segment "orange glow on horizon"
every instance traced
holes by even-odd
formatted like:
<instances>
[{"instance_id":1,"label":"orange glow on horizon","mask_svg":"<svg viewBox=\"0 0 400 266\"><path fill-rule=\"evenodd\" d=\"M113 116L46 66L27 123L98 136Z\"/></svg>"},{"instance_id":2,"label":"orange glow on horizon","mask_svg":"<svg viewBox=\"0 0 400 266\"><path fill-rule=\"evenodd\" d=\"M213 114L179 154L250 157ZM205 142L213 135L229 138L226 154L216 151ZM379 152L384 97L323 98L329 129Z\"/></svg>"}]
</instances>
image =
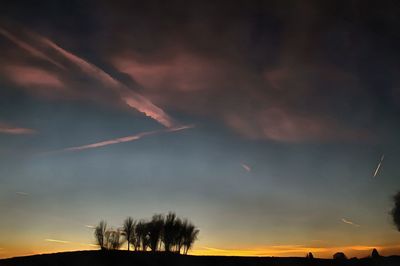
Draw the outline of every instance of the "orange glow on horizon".
<instances>
[{"instance_id":1,"label":"orange glow on horizon","mask_svg":"<svg viewBox=\"0 0 400 266\"><path fill-rule=\"evenodd\" d=\"M376 248L380 254L386 256L400 254L400 245L374 246L364 246L360 245L350 246L324 247L316 247L301 245L278 245L272 246L236 249L227 249L203 246L194 249L189 252L190 255L203 256L229 256L252 257L304 257L309 251L317 258L332 258L332 255L337 252L344 252L349 258L354 257L362 258L370 256L373 249ZM38 247L29 247L25 248L15 247L6 248L2 247L0 249L0 258L5 258L43 254L50 253L67 252L87 250L97 250L98 248L93 244L78 243L62 240L45 239L44 241L50 244L40 248Z\"/></svg>"}]
</instances>

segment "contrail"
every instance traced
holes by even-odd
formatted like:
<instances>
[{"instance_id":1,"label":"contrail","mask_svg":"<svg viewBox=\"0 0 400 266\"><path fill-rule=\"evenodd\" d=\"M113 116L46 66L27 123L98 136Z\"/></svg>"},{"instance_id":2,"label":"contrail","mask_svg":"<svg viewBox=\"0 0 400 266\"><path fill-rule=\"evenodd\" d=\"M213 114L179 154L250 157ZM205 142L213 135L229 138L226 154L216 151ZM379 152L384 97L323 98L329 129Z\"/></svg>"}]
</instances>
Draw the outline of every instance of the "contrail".
<instances>
[{"instance_id":1,"label":"contrail","mask_svg":"<svg viewBox=\"0 0 400 266\"><path fill-rule=\"evenodd\" d=\"M85 74L99 81L108 88L114 90L119 96L121 100L128 106L135 109L165 126L170 128L176 126L177 124L173 119L160 108L152 103L151 101L138 93L134 92L124 84L117 80L107 73L95 65L72 53L64 49L49 39L31 31L29 33L30 37L35 39L41 47L44 47L52 50L56 52L69 62L79 68ZM0 27L0 34L11 41L19 47L34 56L49 62L58 67L66 70L66 68L48 55L22 40Z\"/></svg>"},{"instance_id":2,"label":"contrail","mask_svg":"<svg viewBox=\"0 0 400 266\"><path fill-rule=\"evenodd\" d=\"M76 244L86 246L98 247L97 245L84 243L68 241L64 240L50 239L44 239L44 241L49 242L51 242L63 244Z\"/></svg>"},{"instance_id":3,"label":"contrail","mask_svg":"<svg viewBox=\"0 0 400 266\"><path fill-rule=\"evenodd\" d=\"M360 225L348 220L344 218L341 219L342 222L356 227L360 227Z\"/></svg>"},{"instance_id":4,"label":"contrail","mask_svg":"<svg viewBox=\"0 0 400 266\"><path fill-rule=\"evenodd\" d=\"M41 43L56 51L66 59L75 65L88 75L98 80L106 86L116 91L119 95L124 103L133 108L134 108L155 120L166 127L172 127L177 123L160 108L155 105L149 100L143 96L133 91L125 85L95 65L92 64L80 57L62 48L52 41L37 34L33 34Z\"/></svg>"},{"instance_id":5,"label":"contrail","mask_svg":"<svg viewBox=\"0 0 400 266\"><path fill-rule=\"evenodd\" d=\"M89 149L97 148L110 145L134 141L142 138L143 137L162 133L169 132L174 132L192 128L195 126L193 125L185 125L187 126L182 126L160 130L151 131L139 133L135 135L128 136L99 142L90 144L72 147L66 148L61 151L68 152L79 151Z\"/></svg>"},{"instance_id":6,"label":"contrail","mask_svg":"<svg viewBox=\"0 0 400 266\"><path fill-rule=\"evenodd\" d=\"M0 27L0 34L4 36L6 38L11 41L22 49L27 51L28 52L32 55L36 57L44 60L47 61L60 68L64 69L66 68L51 58L29 44L21 40L7 31L3 28Z\"/></svg>"},{"instance_id":7,"label":"contrail","mask_svg":"<svg viewBox=\"0 0 400 266\"><path fill-rule=\"evenodd\" d=\"M384 159L384 153L381 157L379 162L374 172L373 177L376 177L378 174Z\"/></svg>"},{"instance_id":8,"label":"contrail","mask_svg":"<svg viewBox=\"0 0 400 266\"><path fill-rule=\"evenodd\" d=\"M55 239L44 239L44 241L51 242L60 243L65 244L72 243L69 241L59 240Z\"/></svg>"},{"instance_id":9,"label":"contrail","mask_svg":"<svg viewBox=\"0 0 400 266\"><path fill-rule=\"evenodd\" d=\"M251 170L252 170L250 166L244 163L241 163L241 165L247 172L251 172Z\"/></svg>"}]
</instances>

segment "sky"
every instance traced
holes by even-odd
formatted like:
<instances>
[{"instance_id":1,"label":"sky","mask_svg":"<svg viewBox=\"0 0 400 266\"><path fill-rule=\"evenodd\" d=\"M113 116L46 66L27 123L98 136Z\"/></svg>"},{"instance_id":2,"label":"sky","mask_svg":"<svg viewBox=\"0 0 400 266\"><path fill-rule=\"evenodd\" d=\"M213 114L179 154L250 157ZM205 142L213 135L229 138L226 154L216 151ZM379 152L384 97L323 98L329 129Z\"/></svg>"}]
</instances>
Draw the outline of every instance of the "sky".
<instances>
[{"instance_id":1,"label":"sky","mask_svg":"<svg viewBox=\"0 0 400 266\"><path fill-rule=\"evenodd\" d=\"M349 256L365 257L376 247L383 255L400 254L400 236L391 220L392 197L400 188L399 169L397 163L400 159L400 102L399 3L395 1L277 1L105 1L3 0L0 12L0 258L70 250L94 249L93 226L103 219L115 227L120 226L126 217L149 218L155 213L176 212L178 216L189 218L201 231L191 255L302 256L311 251L317 257L331 257L334 252L343 251Z\"/></svg>"}]
</instances>

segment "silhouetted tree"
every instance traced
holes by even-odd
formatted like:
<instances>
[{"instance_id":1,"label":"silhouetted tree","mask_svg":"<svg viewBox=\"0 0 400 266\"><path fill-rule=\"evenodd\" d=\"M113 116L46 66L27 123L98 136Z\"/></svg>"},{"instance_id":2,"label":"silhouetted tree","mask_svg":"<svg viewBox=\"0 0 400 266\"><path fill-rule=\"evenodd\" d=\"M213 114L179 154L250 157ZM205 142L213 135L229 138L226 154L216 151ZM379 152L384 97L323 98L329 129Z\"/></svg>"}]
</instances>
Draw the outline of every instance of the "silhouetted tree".
<instances>
[{"instance_id":1,"label":"silhouetted tree","mask_svg":"<svg viewBox=\"0 0 400 266\"><path fill-rule=\"evenodd\" d=\"M333 255L333 259L338 260L347 260L347 256L342 252L338 252Z\"/></svg>"},{"instance_id":2,"label":"silhouetted tree","mask_svg":"<svg viewBox=\"0 0 400 266\"><path fill-rule=\"evenodd\" d=\"M394 206L391 212L391 213L393 220L393 221L396 226L399 232L400 230L400 192L398 192L393 198L394 202Z\"/></svg>"},{"instance_id":3,"label":"silhouetted tree","mask_svg":"<svg viewBox=\"0 0 400 266\"><path fill-rule=\"evenodd\" d=\"M130 246L135 240L135 227L136 223L133 219L132 217L127 217L129 218L126 218L123 224L123 227L122 232L125 237L127 241L128 248L128 252L130 250ZM136 245L134 245L135 247L135 251L136 249Z\"/></svg>"},{"instance_id":4,"label":"silhouetted tree","mask_svg":"<svg viewBox=\"0 0 400 266\"><path fill-rule=\"evenodd\" d=\"M115 230L107 228L107 224L102 220L95 229L95 235L96 241L102 250L114 250L119 249L126 239L128 243L128 252L130 249L130 244L134 246L135 251L140 250L147 251L148 247L154 252L162 250L163 245L166 252L174 252L181 253L182 248L185 255L192 247L200 231L191 223L187 219L181 220L175 213L169 212L165 218L160 214L155 214L150 221L141 220L137 222L130 217L125 220L121 229Z\"/></svg>"},{"instance_id":5,"label":"silhouetted tree","mask_svg":"<svg viewBox=\"0 0 400 266\"><path fill-rule=\"evenodd\" d=\"M166 252L170 252L172 248L178 244L180 235L181 226L181 222L179 218L177 218L175 213L170 212L167 215L164 222L163 235L164 248ZM175 250L177 251L177 247Z\"/></svg>"},{"instance_id":6,"label":"silhouetted tree","mask_svg":"<svg viewBox=\"0 0 400 266\"><path fill-rule=\"evenodd\" d=\"M310 251L306 256L307 259L313 259L314 257L312 253Z\"/></svg>"},{"instance_id":7,"label":"silhouetted tree","mask_svg":"<svg viewBox=\"0 0 400 266\"><path fill-rule=\"evenodd\" d=\"M147 223L148 234L149 240L150 248L153 252L157 251L159 242L161 239L162 234L164 225L164 217L160 214L155 214L150 222Z\"/></svg>"},{"instance_id":8,"label":"silhouetted tree","mask_svg":"<svg viewBox=\"0 0 400 266\"><path fill-rule=\"evenodd\" d=\"M96 227L94 232L96 241L99 246L101 249L102 250L106 249L105 240L107 228L107 223L104 221L100 221L100 222Z\"/></svg>"},{"instance_id":9,"label":"silhouetted tree","mask_svg":"<svg viewBox=\"0 0 400 266\"><path fill-rule=\"evenodd\" d=\"M135 228L136 242L139 248L141 247L143 251L146 251L148 244L148 235L147 222L146 222L143 220L142 220L138 222Z\"/></svg>"},{"instance_id":10,"label":"silhouetted tree","mask_svg":"<svg viewBox=\"0 0 400 266\"><path fill-rule=\"evenodd\" d=\"M114 230L110 229L105 232L105 246L107 250L116 250L120 248L120 247L123 243L123 241L121 241L121 232L118 230Z\"/></svg>"},{"instance_id":11,"label":"silhouetted tree","mask_svg":"<svg viewBox=\"0 0 400 266\"><path fill-rule=\"evenodd\" d=\"M381 257L377 250L377 249L374 248L371 254L371 258L376 259Z\"/></svg>"},{"instance_id":12,"label":"silhouetted tree","mask_svg":"<svg viewBox=\"0 0 400 266\"><path fill-rule=\"evenodd\" d=\"M184 254L187 254L190 249L197 238L199 231L193 224L189 223L188 223L185 228L184 231L183 238Z\"/></svg>"}]
</instances>

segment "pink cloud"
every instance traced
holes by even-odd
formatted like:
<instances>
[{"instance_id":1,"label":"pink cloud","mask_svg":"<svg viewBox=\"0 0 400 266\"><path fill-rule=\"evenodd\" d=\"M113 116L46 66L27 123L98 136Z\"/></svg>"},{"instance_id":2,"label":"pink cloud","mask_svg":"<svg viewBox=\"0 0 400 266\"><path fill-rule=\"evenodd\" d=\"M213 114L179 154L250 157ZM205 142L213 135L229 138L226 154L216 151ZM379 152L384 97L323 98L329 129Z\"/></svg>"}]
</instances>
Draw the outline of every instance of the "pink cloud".
<instances>
[{"instance_id":1,"label":"pink cloud","mask_svg":"<svg viewBox=\"0 0 400 266\"><path fill-rule=\"evenodd\" d=\"M22 49L26 51L32 55L33 56L44 60L49 62L54 65L60 68L64 68L63 66L41 51L24 41L9 32L4 29L0 27L0 34L15 44Z\"/></svg>"},{"instance_id":2,"label":"pink cloud","mask_svg":"<svg viewBox=\"0 0 400 266\"><path fill-rule=\"evenodd\" d=\"M0 134L4 134L19 135L26 135L35 134L36 132L36 130L31 129L27 128L23 128L12 126L8 124L2 123L0 123Z\"/></svg>"},{"instance_id":3,"label":"pink cloud","mask_svg":"<svg viewBox=\"0 0 400 266\"><path fill-rule=\"evenodd\" d=\"M147 116L157 121L161 124L167 127L172 127L176 124L175 121L160 108L152 103L152 102L143 96L133 91L125 85L112 77L101 69L76 55L62 48L49 39L37 35L37 39L43 44L53 49L63 56L66 59L79 68L87 75L101 82L103 85L117 93L125 104L143 113Z\"/></svg>"},{"instance_id":4,"label":"pink cloud","mask_svg":"<svg viewBox=\"0 0 400 266\"><path fill-rule=\"evenodd\" d=\"M212 60L181 51L174 56L164 61L148 61L140 60L140 57L131 55L127 56L117 56L112 61L114 65L120 72L128 74L130 77L147 89L154 90L166 89L187 92L209 89L211 85L222 82L222 80L226 75L226 66L216 60Z\"/></svg>"},{"instance_id":5,"label":"pink cloud","mask_svg":"<svg viewBox=\"0 0 400 266\"><path fill-rule=\"evenodd\" d=\"M344 127L330 119L315 115L309 114L305 115L284 109L274 108L268 108L260 112L249 115L237 114L231 114L227 115L225 120L228 125L244 136L254 139L267 139L284 142L320 141L341 140L365 140L368 136L365 132Z\"/></svg>"},{"instance_id":6,"label":"pink cloud","mask_svg":"<svg viewBox=\"0 0 400 266\"><path fill-rule=\"evenodd\" d=\"M27 87L35 86L46 87L57 89L64 88L64 84L61 81L55 74L43 69L36 67L30 66L14 65L11 65L3 67L3 71L7 74L5 76L15 83L22 86Z\"/></svg>"},{"instance_id":7,"label":"pink cloud","mask_svg":"<svg viewBox=\"0 0 400 266\"><path fill-rule=\"evenodd\" d=\"M87 95L93 93L91 88L87 88L87 84L81 83L72 77L78 74L83 74L88 78L101 83L97 92L100 94L95 97L109 102L112 94L127 106L135 109L158 122L166 127L174 127L177 123L163 110L159 107L153 104L150 100L129 88L125 85L95 65L73 53L61 47L51 40L33 32L25 31L24 41L0 27L0 34L12 42L18 47L26 51L31 55L37 58L47 61L60 68L53 72L32 66L7 66L3 68L10 80L19 85L26 87L40 87L69 88L64 90L62 94L58 93L57 96L80 97L93 99L92 95ZM102 98L101 94L108 95ZM68 70L63 65L69 66ZM62 77L63 83L58 77ZM37 92L43 94L43 90ZM58 62L64 62L62 65Z\"/></svg>"}]
</instances>

